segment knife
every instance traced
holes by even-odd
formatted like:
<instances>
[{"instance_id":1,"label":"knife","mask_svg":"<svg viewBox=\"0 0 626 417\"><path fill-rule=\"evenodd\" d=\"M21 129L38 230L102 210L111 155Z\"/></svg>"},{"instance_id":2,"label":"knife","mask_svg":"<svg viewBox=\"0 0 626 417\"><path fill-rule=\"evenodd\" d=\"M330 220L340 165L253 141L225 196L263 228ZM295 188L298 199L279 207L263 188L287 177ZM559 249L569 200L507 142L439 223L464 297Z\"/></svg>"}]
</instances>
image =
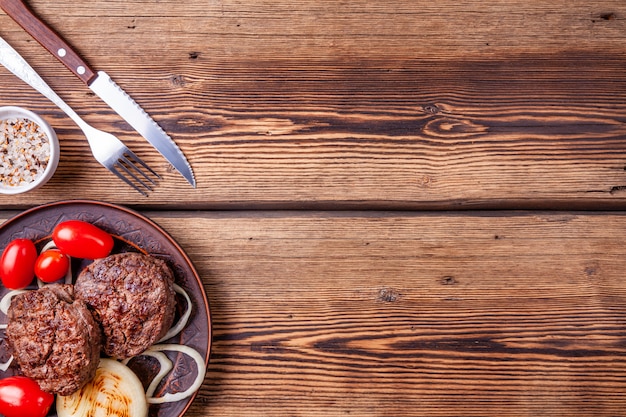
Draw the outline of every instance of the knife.
<instances>
[{"instance_id":1,"label":"knife","mask_svg":"<svg viewBox=\"0 0 626 417\"><path fill-rule=\"evenodd\" d=\"M150 143L154 146L169 163L195 188L196 184L193 172L186 158L176 144L150 116L103 71L95 72L66 41L51 28L34 14L28 6L21 0L0 0L0 7L28 33L61 62L107 104L123 118Z\"/></svg>"}]
</instances>

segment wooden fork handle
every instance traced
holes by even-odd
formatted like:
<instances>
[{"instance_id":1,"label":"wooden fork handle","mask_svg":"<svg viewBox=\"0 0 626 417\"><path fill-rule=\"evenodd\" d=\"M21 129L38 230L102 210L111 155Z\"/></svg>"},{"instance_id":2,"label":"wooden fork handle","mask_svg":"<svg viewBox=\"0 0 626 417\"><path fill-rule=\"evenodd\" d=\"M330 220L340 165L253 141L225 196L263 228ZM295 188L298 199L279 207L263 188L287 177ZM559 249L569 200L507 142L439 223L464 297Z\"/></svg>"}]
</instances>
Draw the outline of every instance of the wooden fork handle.
<instances>
[{"instance_id":1,"label":"wooden fork handle","mask_svg":"<svg viewBox=\"0 0 626 417\"><path fill-rule=\"evenodd\" d=\"M96 77L96 73L90 67L69 44L49 26L33 13L33 12L22 0L0 0L0 7L27 32L54 56L58 59L73 73L87 85Z\"/></svg>"}]
</instances>

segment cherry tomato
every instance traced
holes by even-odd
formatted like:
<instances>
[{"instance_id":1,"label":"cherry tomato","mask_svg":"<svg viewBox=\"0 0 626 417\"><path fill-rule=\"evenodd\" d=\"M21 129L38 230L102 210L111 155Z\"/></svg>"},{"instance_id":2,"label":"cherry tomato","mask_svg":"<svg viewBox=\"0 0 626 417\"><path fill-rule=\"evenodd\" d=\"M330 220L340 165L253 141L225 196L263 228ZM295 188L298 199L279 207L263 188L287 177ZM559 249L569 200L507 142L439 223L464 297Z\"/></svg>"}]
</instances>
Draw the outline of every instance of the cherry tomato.
<instances>
[{"instance_id":1,"label":"cherry tomato","mask_svg":"<svg viewBox=\"0 0 626 417\"><path fill-rule=\"evenodd\" d=\"M34 267L37 256L37 251L34 244L31 240L19 238L10 242L4 250L0 259L0 278L5 287L11 289L20 289L24 288L30 284L34 277Z\"/></svg>"},{"instance_id":2,"label":"cherry tomato","mask_svg":"<svg viewBox=\"0 0 626 417\"><path fill-rule=\"evenodd\" d=\"M48 283L58 281L66 275L70 265L69 258L58 249L48 249L40 254L37 258L34 269L35 275L42 281Z\"/></svg>"},{"instance_id":3,"label":"cherry tomato","mask_svg":"<svg viewBox=\"0 0 626 417\"><path fill-rule=\"evenodd\" d=\"M0 380L0 413L6 417L45 417L47 414L54 400L54 396L52 394L42 391L36 381L30 378L23 376L12 376Z\"/></svg>"},{"instance_id":4,"label":"cherry tomato","mask_svg":"<svg viewBox=\"0 0 626 417\"><path fill-rule=\"evenodd\" d=\"M72 257L88 259L96 259L108 256L112 249L114 242L112 236L105 231L90 223L79 220L69 220L60 223L55 227L52 234L53 240L58 249L62 252Z\"/></svg>"}]
</instances>

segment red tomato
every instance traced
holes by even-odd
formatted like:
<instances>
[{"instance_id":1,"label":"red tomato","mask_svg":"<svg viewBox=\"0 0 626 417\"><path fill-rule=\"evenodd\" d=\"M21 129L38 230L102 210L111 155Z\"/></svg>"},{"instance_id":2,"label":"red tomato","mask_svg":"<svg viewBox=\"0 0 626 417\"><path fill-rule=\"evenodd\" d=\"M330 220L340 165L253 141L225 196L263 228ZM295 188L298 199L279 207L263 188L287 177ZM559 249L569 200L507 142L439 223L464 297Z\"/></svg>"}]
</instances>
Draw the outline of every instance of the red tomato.
<instances>
[{"instance_id":1,"label":"red tomato","mask_svg":"<svg viewBox=\"0 0 626 417\"><path fill-rule=\"evenodd\" d=\"M4 250L0 259L0 278L5 287L12 289L20 289L24 288L30 284L34 277L34 267L37 256L37 251L33 242L28 239L15 239L9 243Z\"/></svg>"},{"instance_id":2,"label":"red tomato","mask_svg":"<svg viewBox=\"0 0 626 417\"><path fill-rule=\"evenodd\" d=\"M48 283L54 282L59 280L65 276L69 268L70 264L68 256L64 254L58 249L48 249L39 255L36 261L34 269L35 275L42 281Z\"/></svg>"},{"instance_id":3,"label":"red tomato","mask_svg":"<svg viewBox=\"0 0 626 417\"><path fill-rule=\"evenodd\" d=\"M24 376L13 376L0 380L0 413L6 417L45 417L47 414L54 400L54 396L52 394L42 391L36 381Z\"/></svg>"},{"instance_id":4,"label":"red tomato","mask_svg":"<svg viewBox=\"0 0 626 417\"><path fill-rule=\"evenodd\" d=\"M62 252L72 257L88 259L96 259L108 256L112 249L114 242L112 236L105 231L90 223L78 220L69 220L60 223L54 228L52 236L55 244Z\"/></svg>"}]
</instances>

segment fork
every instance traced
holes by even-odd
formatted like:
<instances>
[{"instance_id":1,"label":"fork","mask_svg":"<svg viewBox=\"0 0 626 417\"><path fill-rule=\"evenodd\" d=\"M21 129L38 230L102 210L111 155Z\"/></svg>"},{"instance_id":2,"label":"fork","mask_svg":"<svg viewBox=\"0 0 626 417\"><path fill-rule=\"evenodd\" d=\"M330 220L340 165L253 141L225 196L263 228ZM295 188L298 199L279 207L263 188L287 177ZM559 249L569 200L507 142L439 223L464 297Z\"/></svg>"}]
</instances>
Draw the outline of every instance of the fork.
<instances>
[{"instance_id":1,"label":"fork","mask_svg":"<svg viewBox=\"0 0 626 417\"><path fill-rule=\"evenodd\" d=\"M148 196L147 192L152 190L156 182L147 174L151 174L158 179L159 175L138 157L114 135L97 129L85 122L69 105L65 103L17 51L16 51L0 36L0 62L12 73L38 91L56 105L79 126L87 139L93 155L98 162L119 178L144 196Z\"/></svg>"}]
</instances>

